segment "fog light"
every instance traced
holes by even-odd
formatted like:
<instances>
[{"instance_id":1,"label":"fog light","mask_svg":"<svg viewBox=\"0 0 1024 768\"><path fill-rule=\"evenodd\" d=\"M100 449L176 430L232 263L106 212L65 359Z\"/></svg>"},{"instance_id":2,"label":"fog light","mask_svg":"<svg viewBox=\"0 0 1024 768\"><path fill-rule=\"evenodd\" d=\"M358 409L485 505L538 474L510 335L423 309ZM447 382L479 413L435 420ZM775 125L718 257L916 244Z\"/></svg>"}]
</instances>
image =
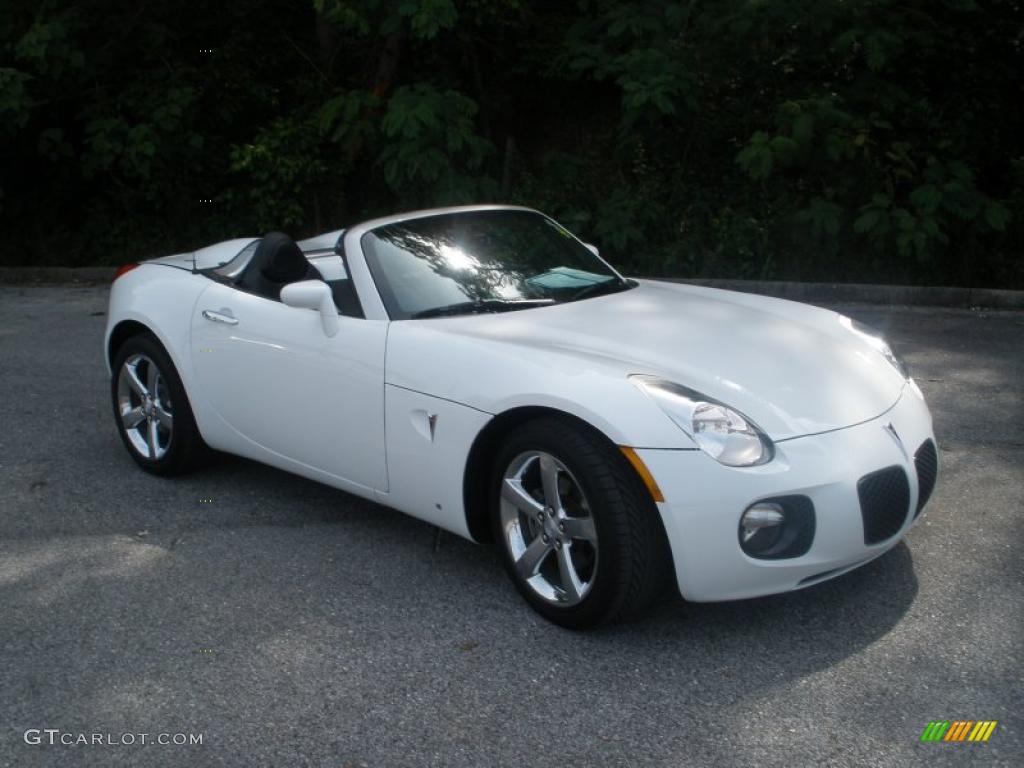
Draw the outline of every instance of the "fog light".
<instances>
[{"instance_id":1,"label":"fog light","mask_svg":"<svg viewBox=\"0 0 1024 768\"><path fill-rule=\"evenodd\" d=\"M764 552L772 548L778 541L782 533L785 516L781 505L773 503L760 502L753 505L744 512L740 520L741 534L741 545L745 552L752 554Z\"/></svg>"},{"instance_id":2,"label":"fog light","mask_svg":"<svg viewBox=\"0 0 1024 768\"><path fill-rule=\"evenodd\" d=\"M787 495L762 499L752 504L741 516L737 529L738 543L744 553L750 557L761 560L773 560L800 557L808 552L813 542L816 528L814 505L809 497L802 495Z\"/></svg>"}]
</instances>

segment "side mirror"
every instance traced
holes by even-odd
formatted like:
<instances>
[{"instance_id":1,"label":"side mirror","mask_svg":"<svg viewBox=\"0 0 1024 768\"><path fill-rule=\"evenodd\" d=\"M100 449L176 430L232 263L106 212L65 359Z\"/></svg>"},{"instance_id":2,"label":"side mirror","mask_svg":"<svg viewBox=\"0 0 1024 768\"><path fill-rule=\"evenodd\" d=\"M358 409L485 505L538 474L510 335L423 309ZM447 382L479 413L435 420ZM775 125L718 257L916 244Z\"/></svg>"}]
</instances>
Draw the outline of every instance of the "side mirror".
<instances>
[{"instance_id":1,"label":"side mirror","mask_svg":"<svg viewBox=\"0 0 1024 768\"><path fill-rule=\"evenodd\" d=\"M327 284L320 280L306 280L286 285L282 288L280 296L282 303L291 307L312 309L320 312L324 333L329 337L333 337L339 330L338 312L333 300L332 292Z\"/></svg>"},{"instance_id":2,"label":"side mirror","mask_svg":"<svg viewBox=\"0 0 1024 768\"><path fill-rule=\"evenodd\" d=\"M582 243L586 248L596 256L600 256L598 247L592 244L588 243Z\"/></svg>"}]
</instances>

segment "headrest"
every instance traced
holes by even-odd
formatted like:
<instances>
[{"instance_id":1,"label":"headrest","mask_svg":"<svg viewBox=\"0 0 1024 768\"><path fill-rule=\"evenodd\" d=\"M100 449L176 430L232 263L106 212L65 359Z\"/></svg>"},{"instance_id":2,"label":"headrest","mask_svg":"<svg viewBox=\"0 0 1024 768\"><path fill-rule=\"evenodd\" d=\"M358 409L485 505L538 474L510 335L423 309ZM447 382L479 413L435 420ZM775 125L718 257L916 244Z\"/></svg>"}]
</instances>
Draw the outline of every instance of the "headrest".
<instances>
[{"instance_id":1,"label":"headrest","mask_svg":"<svg viewBox=\"0 0 1024 768\"><path fill-rule=\"evenodd\" d=\"M266 279L278 283L289 283L304 279L310 265L295 241L286 234L279 232L271 232L264 236L253 255L254 264Z\"/></svg>"}]
</instances>

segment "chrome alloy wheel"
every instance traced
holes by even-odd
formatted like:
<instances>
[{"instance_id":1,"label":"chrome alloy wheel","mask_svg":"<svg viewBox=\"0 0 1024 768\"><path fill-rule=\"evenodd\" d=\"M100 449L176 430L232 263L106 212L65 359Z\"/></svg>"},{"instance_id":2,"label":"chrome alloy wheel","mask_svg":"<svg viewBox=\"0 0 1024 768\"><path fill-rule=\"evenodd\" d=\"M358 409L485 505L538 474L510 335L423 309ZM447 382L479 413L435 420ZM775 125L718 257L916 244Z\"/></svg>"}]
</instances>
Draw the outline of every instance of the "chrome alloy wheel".
<instances>
[{"instance_id":1,"label":"chrome alloy wheel","mask_svg":"<svg viewBox=\"0 0 1024 768\"><path fill-rule=\"evenodd\" d=\"M517 456L505 470L501 484L500 515L502 538L513 560L515 571L538 596L560 607L579 604L591 590L598 568L598 538L590 507L580 485L565 465L552 455L538 451L528 451Z\"/></svg>"},{"instance_id":2,"label":"chrome alloy wheel","mask_svg":"<svg viewBox=\"0 0 1024 768\"><path fill-rule=\"evenodd\" d=\"M173 407L165 379L152 359L145 354L137 353L129 356L124 362L118 375L117 396L118 411L122 427L131 445L142 457L152 460L159 460L165 456L170 446L173 433Z\"/></svg>"}]
</instances>

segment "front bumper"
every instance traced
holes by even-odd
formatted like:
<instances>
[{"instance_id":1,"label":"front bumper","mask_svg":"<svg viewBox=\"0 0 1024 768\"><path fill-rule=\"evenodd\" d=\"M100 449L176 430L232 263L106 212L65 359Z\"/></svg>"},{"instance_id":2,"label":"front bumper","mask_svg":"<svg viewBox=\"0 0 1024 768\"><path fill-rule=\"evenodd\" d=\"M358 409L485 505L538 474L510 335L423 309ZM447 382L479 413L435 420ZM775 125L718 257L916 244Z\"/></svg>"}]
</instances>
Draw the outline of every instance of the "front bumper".
<instances>
[{"instance_id":1,"label":"front bumper","mask_svg":"<svg viewBox=\"0 0 1024 768\"><path fill-rule=\"evenodd\" d=\"M919 490L913 455L926 440L934 440L931 417L918 387L910 382L893 408L869 422L830 432L777 442L775 459L762 467L734 468L721 465L701 451L636 449L661 489L665 500L659 507L672 551L679 588L685 599L698 602L738 599L794 590L837 576L883 554L901 541L915 521ZM739 519L746 508L762 499L797 494L807 496L813 502L816 520L814 538L809 549L799 557L775 560L756 559L744 553L739 544ZM866 544L857 481L870 472L895 465L904 468L911 489L905 522L893 536L876 544Z\"/></svg>"}]
</instances>

